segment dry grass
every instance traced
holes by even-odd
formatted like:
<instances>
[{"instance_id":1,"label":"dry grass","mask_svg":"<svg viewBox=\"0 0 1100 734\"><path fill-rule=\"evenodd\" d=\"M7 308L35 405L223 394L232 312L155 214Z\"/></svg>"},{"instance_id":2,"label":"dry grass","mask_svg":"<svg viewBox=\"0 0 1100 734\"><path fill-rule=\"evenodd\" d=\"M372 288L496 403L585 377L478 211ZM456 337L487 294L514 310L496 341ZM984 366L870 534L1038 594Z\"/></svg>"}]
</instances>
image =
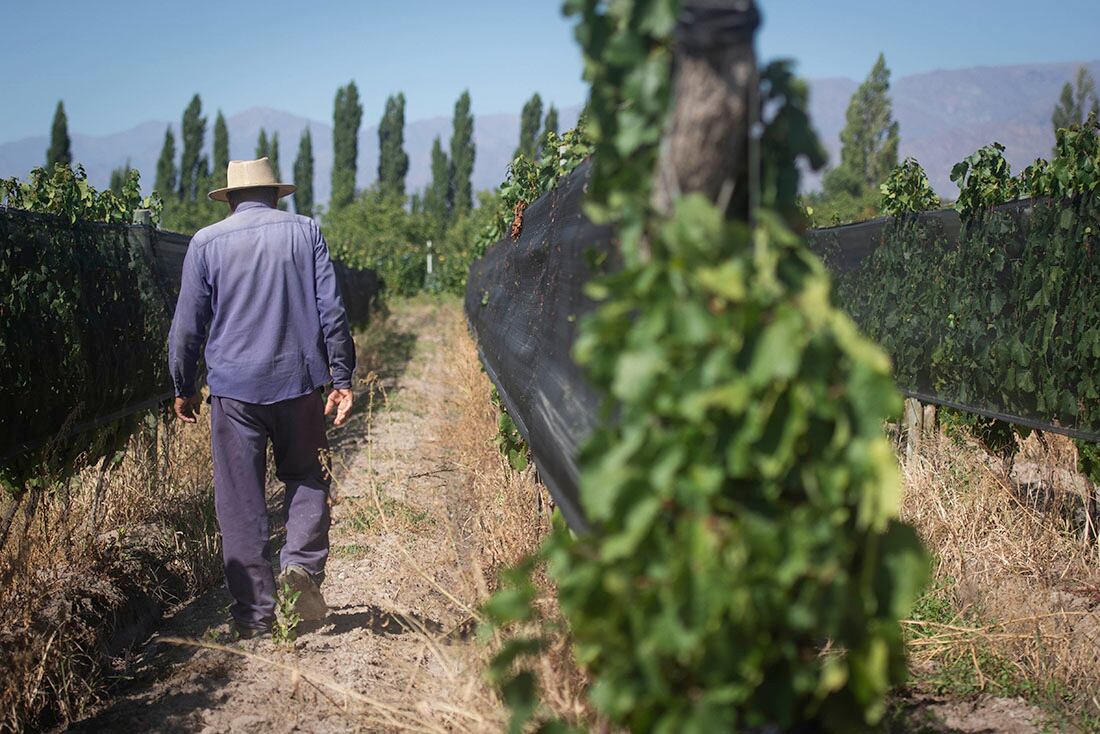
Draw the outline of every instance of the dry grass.
<instances>
[{"instance_id":1,"label":"dry grass","mask_svg":"<svg viewBox=\"0 0 1100 734\"><path fill-rule=\"evenodd\" d=\"M357 704L360 723L373 722L394 730L478 732L504 730L508 713L485 675L497 641L484 644L469 636L481 620L479 609L497 585L498 572L535 551L550 526L551 500L532 468L516 473L496 448L497 412L490 399L490 384L481 367L474 344L466 329L459 302L447 299L397 307L438 309L430 325L439 332L444 398L426 408L428 423L439 428L427 439L437 441L461 488L448 504L448 516L437 530L447 538L443 564L436 554L435 563L455 570L448 584L442 583L436 569L425 566L407 533L410 524L400 505L382 489L401 479L384 476L370 482L366 499L379 530L396 539L401 564L446 600L462 621L443 630L426 630L409 617L410 630L440 664L428 682L418 660L395 660L409 684L402 690L373 688L374 700L368 702L330 682L322 682L340 705ZM567 639L560 634L535 663L542 688L542 700L553 713L577 724L592 721L583 696L586 680L574 664ZM367 423L394 408L386 384L387 359L369 344L381 336L373 331L365 335L363 371L367 373ZM545 622L560 622L553 590L547 579L541 577L539 606ZM406 466L398 456L385 456L370 432L365 446L371 466ZM337 482L346 469L335 456ZM420 699L411 701L408 693L415 685ZM421 409L405 405L399 394L401 409ZM461 645L454 642L456 633L465 640Z\"/></svg>"},{"instance_id":2,"label":"dry grass","mask_svg":"<svg viewBox=\"0 0 1100 734\"><path fill-rule=\"evenodd\" d=\"M1047 499L1039 504L1013 481L1008 467L975 444L938 435L927 438L918 453L903 465L906 489L902 515L916 527L935 557L934 585L920 606L926 613L906 622L918 680L929 677L929 671L963 670L972 688L1028 693L1086 718L1100 713L1100 565L1097 561L1098 546L1083 532L1072 505L1079 500L1070 493L1045 492ZM1018 458L1054 469L1073 465L1065 441L1026 442Z\"/></svg>"},{"instance_id":3,"label":"dry grass","mask_svg":"<svg viewBox=\"0 0 1100 734\"><path fill-rule=\"evenodd\" d=\"M553 502L545 486L538 482L533 464L521 472L514 471L497 447L498 413L490 398L491 383L481 367L474 341L466 332L464 320L455 318L448 321L448 342L452 347L446 380L453 389L451 412L454 417L454 428L446 438L457 456L469 483L473 501L468 522L474 547L479 551L478 564L485 580L483 596L495 588L499 571L515 564L535 551L549 530ZM584 695L589 681L573 660L570 642L564 633L557 632L536 662L542 702L555 714L574 724L591 723L594 715ZM552 583L543 573L535 578L540 593L537 603L543 629L564 628Z\"/></svg>"},{"instance_id":4,"label":"dry grass","mask_svg":"<svg viewBox=\"0 0 1100 734\"><path fill-rule=\"evenodd\" d=\"M149 610L174 604L214 580L220 568L210 480L208 424L182 431L178 421L158 421L157 430L142 430L130 439L119 461L92 466L23 500L0 558L0 657L5 675L0 688L0 729L17 730L76 718L104 695L115 655L124 656L146 631L140 623L129 622L133 611L149 620Z\"/></svg>"}]
</instances>

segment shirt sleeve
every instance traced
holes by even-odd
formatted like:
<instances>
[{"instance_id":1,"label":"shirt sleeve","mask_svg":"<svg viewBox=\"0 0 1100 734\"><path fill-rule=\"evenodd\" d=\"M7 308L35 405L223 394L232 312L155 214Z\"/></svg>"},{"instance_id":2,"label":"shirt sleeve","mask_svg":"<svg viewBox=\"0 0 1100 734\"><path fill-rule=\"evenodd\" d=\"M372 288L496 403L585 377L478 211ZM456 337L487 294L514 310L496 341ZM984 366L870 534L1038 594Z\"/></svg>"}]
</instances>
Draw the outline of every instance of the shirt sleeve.
<instances>
[{"instance_id":1,"label":"shirt sleeve","mask_svg":"<svg viewBox=\"0 0 1100 734\"><path fill-rule=\"evenodd\" d=\"M169 368L176 395L180 397L189 397L194 395L200 353L212 315L211 290L206 271L202 248L192 243L185 254L180 291L169 335Z\"/></svg>"},{"instance_id":2,"label":"shirt sleeve","mask_svg":"<svg viewBox=\"0 0 1100 734\"><path fill-rule=\"evenodd\" d=\"M351 389L352 377L356 364L355 350L343 302L340 294L334 267L330 257L327 244L318 227L314 226L314 241L316 301L329 362L334 388Z\"/></svg>"}]
</instances>

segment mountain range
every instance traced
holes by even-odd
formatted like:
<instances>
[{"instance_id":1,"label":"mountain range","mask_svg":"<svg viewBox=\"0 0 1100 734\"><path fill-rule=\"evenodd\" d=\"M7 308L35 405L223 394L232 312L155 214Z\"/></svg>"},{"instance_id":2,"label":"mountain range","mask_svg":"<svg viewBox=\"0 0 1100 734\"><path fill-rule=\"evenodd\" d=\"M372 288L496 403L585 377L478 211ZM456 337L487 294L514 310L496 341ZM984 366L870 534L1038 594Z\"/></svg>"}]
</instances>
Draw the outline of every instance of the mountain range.
<instances>
[{"instance_id":1,"label":"mountain range","mask_svg":"<svg viewBox=\"0 0 1100 734\"><path fill-rule=\"evenodd\" d=\"M1050 116L1064 83L1074 76L1078 63L1055 63L940 70L897 78L891 87L895 118L900 124L900 156L913 156L927 169L932 184L941 195L953 197L957 190L948 178L952 165L983 145L996 141L1004 144L1013 170L1020 170L1037 157L1049 157L1054 140ZM282 177L290 178L301 131L308 125L313 137L315 164L315 197L322 203L329 197L332 156L332 125L280 110L256 107L227 116L231 158L252 158L260 127L279 134ZM83 164L95 186L106 186L112 169L128 162L142 172L146 187L151 185L168 121L147 121L119 133L95 136L71 133L74 160ZM474 135L477 148L473 177L474 189L488 189L500 184L518 140L519 114L496 113L476 116ZM845 77L810 80L812 120L833 161L839 160L839 137L848 103L859 82ZM430 181L430 150L437 135L448 148L452 121L445 116L408 122L405 132L405 146L411 162L406 186L410 192L422 189ZM49 140L45 134L0 144L0 177L22 176L43 161ZM361 130L358 165L358 184L365 187L376 178L378 161L377 126ZM565 129L574 125L581 106L575 105L560 110L560 123ZM1100 79L1100 60L1085 63L1095 77ZM820 176L808 176L803 188L816 189ZM178 122L172 128L179 146Z\"/></svg>"}]
</instances>

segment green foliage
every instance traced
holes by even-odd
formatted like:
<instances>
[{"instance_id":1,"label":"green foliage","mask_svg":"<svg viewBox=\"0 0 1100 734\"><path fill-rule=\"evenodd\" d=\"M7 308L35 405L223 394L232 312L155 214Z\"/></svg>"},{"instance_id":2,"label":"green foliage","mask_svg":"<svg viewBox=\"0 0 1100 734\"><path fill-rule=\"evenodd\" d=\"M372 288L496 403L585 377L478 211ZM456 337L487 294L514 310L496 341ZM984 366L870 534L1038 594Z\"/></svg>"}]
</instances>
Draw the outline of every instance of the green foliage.
<instances>
[{"instance_id":1,"label":"green foliage","mask_svg":"<svg viewBox=\"0 0 1100 734\"><path fill-rule=\"evenodd\" d=\"M1013 179L998 145L986 147L956 167L956 177L962 184L958 206L965 222L958 241L950 241L935 220L919 217L899 218L888 225L881 244L859 269L838 277L837 296L869 336L881 342L891 356L898 381L958 403L989 407L1066 426L1100 430L1100 380L1094 367L1100 355L1100 333L1094 315L1100 311L1100 295L1094 285L1100 278L1100 263L1093 254L1100 225L1100 127L1094 122L1060 130L1056 157L1048 164L1036 163L1021 178ZM994 450L1011 449L1008 427L979 425L972 427ZM1023 193L1039 196L1028 215L994 207Z\"/></svg>"},{"instance_id":2,"label":"green foliage","mask_svg":"<svg viewBox=\"0 0 1100 734\"><path fill-rule=\"evenodd\" d=\"M325 218L326 237L333 257L352 268L373 268L382 280L386 292L393 295L410 296L420 291L424 283L426 265L424 244L428 238L428 223L425 217L411 215L405 208L403 199L381 193L375 188L363 192L351 203L328 213Z\"/></svg>"},{"instance_id":3,"label":"green foliage","mask_svg":"<svg viewBox=\"0 0 1100 734\"><path fill-rule=\"evenodd\" d=\"M1085 123L1089 114L1100 115L1100 99L1097 95L1096 83L1086 67L1079 66L1074 84L1067 82L1063 87L1058 104L1054 108L1052 115L1052 123L1056 134L1061 129Z\"/></svg>"},{"instance_id":4,"label":"green foliage","mask_svg":"<svg viewBox=\"0 0 1100 734\"><path fill-rule=\"evenodd\" d=\"M55 112L51 128L51 142L46 154L46 170L53 170L56 165L70 166L72 162L71 143L68 131L67 122L67 116L64 109L63 102L59 100Z\"/></svg>"},{"instance_id":5,"label":"green foliage","mask_svg":"<svg viewBox=\"0 0 1100 734\"><path fill-rule=\"evenodd\" d=\"M355 196L355 190L358 150L358 134L362 116L362 107L356 85L353 80L344 87L340 87L337 91L334 106L333 150L334 156L331 177L331 190L330 207L333 211L351 203Z\"/></svg>"},{"instance_id":6,"label":"green foliage","mask_svg":"<svg viewBox=\"0 0 1100 734\"><path fill-rule=\"evenodd\" d=\"M914 158L910 157L892 171L886 182L880 186L881 198L880 207L884 215L897 217L926 211L936 208L940 205L940 200L933 190L924 170Z\"/></svg>"},{"instance_id":7,"label":"green foliage","mask_svg":"<svg viewBox=\"0 0 1100 734\"><path fill-rule=\"evenodd\" d=\"M695 194L681 199L668 219L649 211L650 188L669 99L671 57L669 47L679 3L571 1L566 9L581 17L576 34L585 52L585 76L592 84L588 117L597 146L588 206L594 217L618 225L624 269L591 282L588 293L602 305L582 323L574 354L595 387L609 397L601 424L580 452L581 498L592 532L578 539L559 521L542 549L580 662L592 676L591 701L614 724L632 731L728 731L812 721L822 730L861 731L885 714L884 694L905 675L899 617L908 613L926 574L926 562L913 531L896 520L901 488L892 451L881 430L882 419L899 408L887 360L830 301L828 275L779 216L761 209L755 226L725 220L714 204ZM768 83L791 107L764 139L780 142L784 124L795 137L768 153L769 204L781 210L793 208L792 155L814 156L821 148L806 137L804 94L776 66ZM541 716L524 659L540 648L539 635L515 636L501 651L493 671L513 711L512 731ZM531 621L528 567L488 603L487 615L498 627ZM520 187L532 176L513 164L513 180Z\"/></svg>"},{"instance_id":8,"label":"green foliage","mask_svg":"<svg viewBox=\"0 0 1100 734\"><path fill-rule=\"evenodd\" d=\"M1080 221L1059 220L1059 226L1063 229L1080 228L1080 236L1090 237L1096 234L1094 226L1100 204L1100 123L1096 114L1091 114L1084 123L1059 130L1056 140L1055 155L1050 164L1045 166L1039 161L1024 174L1030 176L1031 196L1052 196L1064 201L1075 200L1081 210Z\"/></svg>"},{"instance_id":9,"label":"green foliage","mask_svg":"<svg viewBox=\"0 0 1100 734\"><path fill-rule=\"evenodd\" d=\"M574 129L561 134L548 134L543 143L543 156L535 162L523 155L517 156L509 166L507 178L500 188L493 216L488 225L481 233L476 253L479 258L488 247L510 235L518 207L523 208L554 188L561 179L570 173L593 153L593 142L583 129Z\"/></svg>"},{"instance_id":10,"label":"green foliage","mask_svg":"<svg viewBox=\"0 0 1100 734\"><path fill-rule=\"evenodd\" d=\"M281 173L280 158L280 148L278 131L274 131L272 135L268 150L269 162L272 168L274 175L276 181L282 182L283 178ZM277 208L281 210L286 211L288 207L286 198L280 198L277 204Z\"/></svg>"},{"instance_id":11,"label":"green foliage","mask_svg":"<svg viewBox=\"0 0 1100 734\"><path fill-rule=\"evenodd\" d=\"M1077 440L1075 444L1078 451L1078 471L1088 477L1092 484L1100 486L1100 444L1091 443Z\"/></svg>"},{"instance_id":12,"label":"green foliage","mask_svg":"<svg viewBox=\"0 0 1100 734\"><path fill-rule=\"evenodd\" d=\"M272 639L277 644L288 646L292 646L297 639L298 627L301 622L301 616L296 609L296 605L301 593L292 589L288 583L284 583L278 594L278 601L276 617L272 631Z\"/></svg>"},{"instance_id":13,"label":"green foliage","mask_svg":"<svg viewBox=\"0 0 1100 734\"><path fill-rule=\"evenodd\" d=\"M499 205L499 196L489 192L479 192L479 206L473 210L458 216L434 242L436 255L433 278L427 285L429 291L451 293L460 296L464 294L471 263L483 254L486 246L484 242L485 232L493 228ZM433 228L435 220L429 217L427 221Z\"/></svg>"},{"instance_id":14,"label":"green foliage","mask_svg":"<svg viewBox=\"0 0 1100 734\"><path fill-rule=\"evenodd\" d=\"M805 199L806 209L810 227L828 227L864 221L877 217L880 213L879 208L881 197L879 190L869 189L857 196L844 192L829 196L821 192L810 193Z\"/></svg>"},{"instance_id":15,"label":"green foliage","mask_svg":"<svg viewBox=\"0 0 1100 734\"><path fill-rule=\"evenodd\" d=\"M497 446L501 453L508 461L514 471L522 471L528 466L530 455L529 449L514 421L501 402L496 386L491 387L491 401L498 412L498 430L496 438Z\"/></svg>"},{"instance_id":16,"label":"green foliage","mask_svg":"<svg viewBox=\"0 0 1100 734\"><path fill-rule=\"evenodd\" d=\"M83 166L78 166L76 170L60 165L48 171L41 168L33 168L26 183L14 178L0 180L0 205L21 211L56 215L74 223L80 220L113 224L130 224L135 209L151 209L155 220L159 220L162 204L157 192L143 198L140 193L140 175L138 171L127 166L127 173L118 190L97 191L88 181Z\"/></svg>"},{"instance_id":17,"label":"green foliage","mask_svg":"<svg viewBox=\"0 0 1100 734\"><path fill-rule=\"evenodd\" d=\"M429 285L429 290L464 294L471 263L483 255L487 248L510 235L517 211L549 191L565 176L592 154L592 142L582 130L572 130L560 135L550 133L544 138L541 157L536 162L521 154L510 164L507 178L497 194L482 193L479 205L474 211L459 214L436 242L437 272ZM430 223L436 222L435 208L438 194L434 186L426 194L426 215Z\"/></svg>"},{"instance_id":18,"label":"green foliage","mask_svg":"<svg viewBox=\"0 0 1100 734\"><path fill-rule=\"evenodd\" d=\"M449 192L450 198L448 208L452 216L459 216L471 209L473 201L473 192L471 179L476 155L476 148L473 138L474 120L471 111L471 99L468 91L464 91L457 101L454 111L452 136L450 142L450 159Z\"/></svg>"},{"instance_id":19,"label":"green foliage","mask_svg":"<svg viewBox=\"0 0 1100 734\"><path fill-rule=\"evenodd\" d=\"M175 161L175 139L170 126L166 129L165 138L157 165L154 191L164 199L171 198L176 189L178 172Z\"/></svg>"},{"instance_id":20,"label":"green foliage","mask_svg":"<svg viewBox=\"0 0 1100 734\"><path fill-rule=\"evenodd\" d=\"M297 156L294 163L294 182L296 189L294 196L295 213L311 218L313 214L314 198L313 189L314 167L311 132L308 127L302 132Z\"/></svg>"},{"instance_id":21,"label":"green foliage","mask_svg":"<svg viewBox=\"0 0 1100 734\"><path fill-rule=\"evenodd\" d=\"M617 424L598 430L582 454L582 501L595 532L579 542L560 532L549 541L550 566L581 660L596 677L593 700L600 710L633 730L733 730L748 726L816 719L828 730L850 730L881 717L885 692L905 676L898 618L906 613L926 572L914 533L895 520L900 490L892 453L881 431L881 420L897 407L887 360L829 303L827 274L776 218L762 216L756 231L723 222L711 203L689 196L654 241L654 262L630 267L602 284L615 295L584 327L576 351L596 385L614 396L621 412ZM818 644L827 638L845 653L819 657ZM680 694L685 688L696 692L688 702Z\"/></svg>"},{"instance_id":22,"label":"green foliage","mask_svg":"<svg viewBox=\"0 0 1100 734\"><path fill-rule=\"evenodd\" d=\"M945 407L941 407L937 412L937 419L945 434L959 442L970 437L976 439L992 454L1004 457L1011 457L1018 449L1016 435L1026 436L1030 434L1030 429L1008 423L1003 421Z\"/></svg>"},{"instance_id":23,"label":"green foliage","mask_svg":"<svg viewBox=\"0 0 1100 734\"><path fill-rule=\"evenodd\" d=\"M513 157L524 155L531 158L535 157L539 139L539 128L542 121L542 114L543 104L540 96L536 93L524 104L521 114L520 122L519 143Z\"/></svg>"},{"instance_id":24,"label":"green foliage","mask_svg":"<svg viewBox=\"0 0 1100 734\"><path fill-rule=\"evenodd\" d=\"M206 192L202 190L209 176L209 167L207 159L202 153L205 144L206 118L202 116L201 96L195 94L185 110L181 122L181 131L182 147L179 178L179 201L192 202L204 197Z\"/></svg>"},{"instance_id":25,"label":"green foliage","mask_svg":"<svg viewBox=\"0 0 1100 734\"><path fill-rule=\"evenodd\" d=\"M551 133L557 135L559 131L559 117L558 110L551 104L546 113L544 122L543 131L539 139L539 148L535 153L540 156L543 152L542 146L548 134Z\"/></svg>"},{"instance_id":26,"label":"green foliage","mask_svg":"<svg viewBox=\"0 0 1100 734\"><path fill-rule=\"evenodd\" d=\"M159 199L141 197L138 171L131 171L119 194L94 190L82 170L59 165L49 172L35 168L26 182L0 179L0 346L0 390L8 404L0 423L5 451L18 441L33 443L51 438L44 446L15 457L0 467L0 485L16 494L34 483L65 475L115 451L126 440L137 419L125 419L78 438L56 438L58 431L116 411L138 398L158 395L168 384L165 352L169 315L166 298L139 241L127 235L135 208L148 208L159 216Z\"/></svg>"},{"instance_id":27,"label":"green foliage","mask_svg":"<svg viewBox=\"0 0 1100 734\"><path fill-rule=\"evenodd\" d=\"M404 149L404 134L406 101L403 93L388 97L384 114L378 129L380 152L378 172L378 186L387 195L403 197L405 193L405 181L409 166L409 158Z\"/></svg>"},{"instance_id":28,"label":"green foliage","mask_svg":"<svg viewBox=\"0 0 1100 734\"><path fill-rule=\"evenodd\" d=\"M270 156L270 145L266 131L263 127L261 127L258 134L256 148L253 156L257 159Z\"/></svg>"},{"instance_id":29,"label":"green foliage","mask_svg":"<svg viewBox=\"0 0 1100 734\"><path fill-rule=\"evenodd\" d=\"M1010 167L1003 154L1005 147L999 143L995 142L980 149L955 165L951 170L950 179L960 187L960 193L954 206L964 220L979 217L999 204L1016 199L1020 192L1020 182L1011 175Z\"/></svg>"},{"instance_id":30,"label":"green foliage","mask_svg":"<svg viewBox=\"0 0 1100 734\"><path fill-rule=\"evenodd\" d=\"M761 202L789 220L801 216L798 195L800 173L796 161L802 157L813 170L821 168L826 162L826 152L814 132L808 116L809 92L807 84L793 74L792 63L788 59L770 62L760 73L762 108L772 113L766 120L760 143L761 155Z\"/></svg>"},{"instance_id":31,"label":"green foliage","mask_svg":"<svg viewBox=\"0 0 1100 734\"><path fill-rule=\"evenodd\" d=\"M651 3L625 2L606 5L596 0L569 0L565 5L567 14L579 16L576 36L584 55L584 76L591 86L584 114L588 132L595 141L607 141L594 159L586 210L593 221L617 225L624 255L630 257L635 253L644 231L663 121L668 109L671 88L670 69L672 54L669 36L674 25L679 4L674 0L657 0Z\"/></svg>"},{"instance_id":32,"label":"green foliage","mask_svg":"<svg viewBox=\"0 0 1100 734\"><path fill-rule=\"evenodd\" d=\"M211 188L221 188L227 184L227 169L230 158L228 129L223 113L219 110L215 122L213 144L213 169L211 175Z\"/></svg>"},{"instance_id":33,"label":"green foliage","mask_svg":"<svg viewBox=\"0 0 1100 734\"><path fill-rule=\"evenodd\" d=\"M886 66L884 56L880 54L868 77L852 96L846 115L846 124L841 133L841 164L827 173L823 181L824 192L827 197L845 194L857 199L870 190L874 192L898 163L899 124L892 119L892 103L889 96L889 70Z\"/></svg>"},{"instance_id":34,"label":"green foliage","mask_svg":"<svg viewBox=\"0 0 1100 734\"><path fill-rule=\"evenodd\" d=\"M117 196L122 197L125 186L130 177L130 172L133 170L128 159L124 166L113 169L111 173L109 185L109 190Z\"/></svg>"},{"instance_id":35,"label":"green foliage","mask_svg":"<svg viewBox=\"0 0 1100 734\"><path fill-rule=\"evenodd\" d=\"M164 143L158 161L154 191L164 198L163 226L167 229L189 235L222 218L225 213L224 205L208 200L208 190L224 185L228 160L228 133L223 116L219 112L214 131L214 155L216 165L224 159L225 165L211 174L206 156L202 154L207 121L202 115L201 99L196 93L183 113L181 127L182 149L179 168L175 161L175 138L170 127L166 130Z\"/></svg>"},{"instance_id":36,"label":"green foliage","mask_svg":"<svg viewBox=\"0 0 1100 734\"><path fill-rule=\"evenodd\" d=\"M209 200L204 196L195 200L182 202L173 197L165 202L162 224L164 229L182 234L191 235L203 228L223 219L229 212L226 204Z\"/></svg>"},{"instance_id":37,"label":"green foliage","mask_svg":"<svg viewBox=\"0 0 1100 734\"><path fill-rule=\"evenodd\" d=\"M853 95L847 111L846 125L841 134L842 148L840 165L828 171L823 178L823 190L806 197L805 204L810 226L829 226L870 219L879 215L880 187L897 164L898 124L892 120L892 104L889 97L889 73L881 53L868 78Z\"/></svg>"},{"instance_id":38,"label":"green foliage","mask_svg":"<svg viewBox=\"0 0 1100 734\"><path fill-rule=\"evenodd\" d=\"M423 208L425 212L432 220L440 232L446 226L450 219L450 202L452 198L451 192L450 163L447 155L442 146L440 139L436 137L433 143L431 155L431 182L425 192L423 200Z\"/></svg>"}]
</instances>

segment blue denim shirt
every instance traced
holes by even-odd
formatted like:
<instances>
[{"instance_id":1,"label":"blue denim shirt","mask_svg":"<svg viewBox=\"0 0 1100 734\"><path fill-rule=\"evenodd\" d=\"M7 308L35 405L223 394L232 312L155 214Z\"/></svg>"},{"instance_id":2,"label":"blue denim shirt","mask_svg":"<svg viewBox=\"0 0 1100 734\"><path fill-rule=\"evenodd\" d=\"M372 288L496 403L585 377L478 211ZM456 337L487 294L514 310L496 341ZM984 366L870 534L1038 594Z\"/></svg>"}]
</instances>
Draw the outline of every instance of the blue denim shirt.
<instances>
[{"instance_id":1,"label":"blue denim shirt","mask_svg":"<svg viewBox=\"0 0 1100 734\"><path fill-rule=\"evenodd\" d=\"M181 288L169 336L169 367L177 396L194 395L198 360L204 337L208 384L211 394L255 404L269 404L301 396L331 382L338 388L350 388L355 364L354 347L327 245L315 221L254 202L243 202L231 216L194 234L185 256Z\"/></svg>"}]
</instances>

